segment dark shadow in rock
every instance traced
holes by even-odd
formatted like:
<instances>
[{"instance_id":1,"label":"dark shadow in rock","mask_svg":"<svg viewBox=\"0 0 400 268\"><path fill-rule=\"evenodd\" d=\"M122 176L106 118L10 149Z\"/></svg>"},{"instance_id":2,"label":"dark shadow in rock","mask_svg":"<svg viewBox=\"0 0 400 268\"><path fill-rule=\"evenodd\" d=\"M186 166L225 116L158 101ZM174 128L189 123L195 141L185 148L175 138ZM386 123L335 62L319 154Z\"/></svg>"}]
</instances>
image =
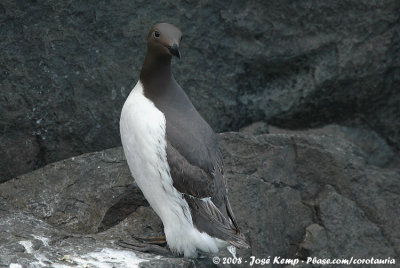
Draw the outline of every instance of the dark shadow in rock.
<instances>
[{"instance_id":1,"label":"dark shadow in rock","mask_svg":"<svg viewBox=\"0 0 400 268\"><path fill-rule=\"evenodd\" d=\"M128 188L121 198L116 204L109 208L105 214L103 219L98 228L98 232L102 232L116 225L122 221L126 218L138 208L141 206L149 206L148 202L145 199L140 190L132 185L128 187Z\"/></svg>"}]
</instances>

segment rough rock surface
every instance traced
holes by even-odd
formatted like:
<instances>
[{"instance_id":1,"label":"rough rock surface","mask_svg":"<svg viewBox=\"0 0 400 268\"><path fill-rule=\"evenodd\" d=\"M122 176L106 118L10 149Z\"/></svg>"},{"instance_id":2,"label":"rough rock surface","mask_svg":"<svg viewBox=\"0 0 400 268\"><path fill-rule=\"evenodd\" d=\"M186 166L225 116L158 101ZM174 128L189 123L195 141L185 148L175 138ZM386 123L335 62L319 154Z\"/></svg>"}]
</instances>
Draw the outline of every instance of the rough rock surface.
<instances>
[{"instance_id":1,"label":"rough rock surface","mask_svg":"<svg viewBox=\"0 0 400 268\"><path fill-rule=\"evenodd\" d=\"M325 135L305 133L250 135L232 132L220 134L219 138L225 162L231 202L239 223L251 245L251 250L237 252L238 256L247 259L252 255L259 257L278 256L304 259L308 256L326 258L347 258L351 256L361 258L400 258L400 231L398 224L400 217L400 168L384 168L372 165L359 147L344 138ZM131 259L135 257L149 261L139 264L143 266L161 267L177 265L181 267L209 267L212 263L210 254L196 260L162 257L141 254L133 255L115 246L114 242L120 239L129 240L130 233L144 236L162 234L162 224L146 202L130 176L120 147L99 152L87 154L48 165L43 168L0 184L0 242L0 265L6 266L21 260L21 264L34 263L57 263L71 266L99 261L112 261L103 256L112 254ZM219 256L229 256L224 250Z\"/></svg>"},{"instance_id":2,"label":"rough rock surface","mask_svg":"<svg viewBox=\"0 0 400 268\"><path fill-rule=\"evenodd\" d=\"M400 85L400 4L399 0L377 1L287 1L166 1L150 4L145 1L122 0L118 1L79 1L63 0L25 1L1 0L0 7L0 153L2 157L0 168L0 182L58 160L82 153L119 146L118 127L119 113L123 102L136 82L145 51L145 37L150 26L159 21L167 21L178 25L184 33L182 48L183 59L174 66L176 77L201 113L216 131L236 130L254 121L262 120L290 128L324 125L331 122L367 126L381 135L399 151L400 145L400 95L398 89Z\"/></svg>"},{"instance_id":3,"label":"rough rock surface","mask_svg":"<svg viewBox=\"0 0 400 268\"><path fill-rule=\"evenodd\" d=\"M72 267L100 267L104 268L113 267L151 267L165 267L161 264L168 264L174 267L191 267L197 262L181 258L165 257L157 257L152 255L124 249L116 246L111 236L107 236L105 232L101 235L94 234L90 235L75 235L50 225L46 222L30 215L9 209L1 209L0 212L1 217L0 226L2 231L1 235L0 252L0 267L10 267L19 263L20 267L38 268L45 267L63 268ZM0 205L4 208L6 202L1 199Z\"/></svg>"},{"instance_id":4,"label":"rough rock surface","mask_svg":"<svg viewBox=\"0 0 400 268\"><path fill-rule=\"evenodd\" d=\"M315 135L322 135L337 138L344 139L358 147L356 154L366 160L367 164L369 164L381 167L400 167L400 160L398 155L386 142L386 141L375 132L370 130L358 128L343 126L332 124L319 128L307 129L302 131L298 130L295 131L291 130L283 129L272 126L268 127L268 133L275 134L283 133L290 134L300 134L306 135L310 134ZM261 121L253 124L251 126L260 126L256 131L263 125ZM245 130L250 129L249 125Z\"/></svg>"}]
</instances>

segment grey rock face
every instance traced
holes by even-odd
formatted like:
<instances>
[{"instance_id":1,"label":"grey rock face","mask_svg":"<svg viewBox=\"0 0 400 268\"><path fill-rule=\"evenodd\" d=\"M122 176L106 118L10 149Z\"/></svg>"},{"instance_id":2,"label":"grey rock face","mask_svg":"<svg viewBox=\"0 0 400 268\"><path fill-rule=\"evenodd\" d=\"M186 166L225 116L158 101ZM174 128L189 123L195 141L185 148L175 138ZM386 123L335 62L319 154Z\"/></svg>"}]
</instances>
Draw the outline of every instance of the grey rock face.
<instances>
[{"instance_id":1,"label":"grey rock face","mask_svg":"<svg viewBox=\"0 0 400 268\"><path fill-rule=\"evenodd\" d=\"M123 204L123 209L118 212L123 213L125 217L139 207L147 204L139 189L132 183L132 179L121 150L111 149L98 153L92 153L54 163L43 168L1 184L1 195L8 200L15 200L14 205L18 208L30 212L35 216L46 221L55 226L59 226L71 232L94 233L108 225L113 224L120 219L121 215L114 214L115 209L118 209Z\"/></svg>"},{"instance_id":2,"label":"grey rock face","mask_svg":"<svg viewBox=\"0 0 400 268\"><path fill-rule=\"evenodd\" d=\"M86 152L119 146L118 125L119 115L122 104L137 81L145 50L145 37L150 26L162 20L178 25L185 35L182 45L183 60L174 64L175 76L200 112L217 132L234 130L259 120L290 128L306 127L326 124L331 122L367 126L382 136L399 151L400 145L400 104L400 57L399 24L400 2L395 0L381 2L347 1L345 5L338 2L280 1L215 1L211 3L178 1L168 1L161 4L151 4L141 1L23 1L3 0L0 4L0 148L0 182L53 162Z\"/></svg>"},{"instance_id":3,"label":"grey rock face","mask_svg":"<svg viewBox=\"0 0 400 268\"><path fill-rule=\"evenodd\" d=\"M254 253L261 254L267 252L272 255L289 256L313 256L317 255L343 256L354 252L359 256L389 256L398 255L400 247L399 232L395 230L395 222L399 220L398 212L399 192L399 169L382 169L366 164L366 160L355 154L359 149L348 141L327 136L295 134L281 134L253 136L245 136L233 134L223 134L222 145L224 149L226 163L232 173L230 183L232 193L247 192L241 199L232 201L235 211L244 219L244 229L255 231L249 233ZM306 231L316 224L322 226L324 230L318 230L314 245L302 246L308 241ZM365 234L369 240L375 241L379 248L362 243L359 238ZM342 246L354 237L356 245ZM332 193L323 191L327 187L333 187ZM337 200L326 199L333 194ZM348 222L336 219L343 216ZM341 236L332 234L334 229L338 234L342 232ZM389 193L385 193L388 188L394 189ZM349 234L359 227L356 234ZM255 230L251 226L260 226ZM319 249L310 250L314 246ZM253 187L248 186L258 183ZM353 250L353 246L358 248Z\"/></svg>"},{"instance_id":4,"label":"grey rock face","mask_svg":"<svg viewBox=\"0 0 400 268\"><path fill-rule=\"evenodd\" d=\"M11 209L8 211L4 210L0 210L1 219L0 226L2 231L0 235L1 240L0 247L0 267L12 267L11 264L18 264L24 267L124 267L148 267L149 263L155 262L155 256L148 254L127 250L116 246L112 236L108 236L95 234L85 236L83 235L75 235L50 225L44 221L23 213L14 211ZM177 267L193 267L193 262L182 258L158 257L158 264L150 267L163 267L163 264L167 264ZM5 205L4 200L2 200L1 205Z\"/></svg>"},{"instance_id":5,"label":"grey rock face","mask_svg":"<svg viewBox=\"0 0 400 268\"><path fill-rule=\"evenodd\" d=\"M271 126L269 128L269 133L274 134L284 133L289 134L318 135L328 136L332 138L338 138L346 140L356 146L354 153L366 161L366 164L382 167L400 167L400 159L393 149L388 145L386 141L375 132L370 130L358 128L342 126L334 124L319 128L307 129L299 131L300 130L295 131L291 130L283 129Z\"/></svg>"},{"instance_id":6,"label":"grey rock face","mask_svg":"<svg viewBox=\"0 0 400 268\"><path fill-rule=\"evenodd\" d=\"M344 139L326 135L312 135L308 133L274 134L253 136L239 133L222 133L219 138L226 167L230 199L240 226L250 243L251 249L238 251L238 256L248 260L251 255L261 257L276 256L305 259L310 256L324 258L346 258L350 256L361 258L400 258L400 231L398 227L400 211L400 168L382 168L369 164L364 154L359 154L359 147ZM6 266L19 260L23 265L37 262L62 264L70 266L94 262L111 254L142 259L142 267L176 267L209 267L212 263L212 253L195 260L165 257L158 259L154 255L125 251L114 244L120 239L128 241L131 234L145 236L162 234L162 223L146 202L130 176L121 148L115 148L100 152L87 154L48 165L43 168L0 184L0 227L5 232L0 232L0 249L1 264ZM221 251L219 257L229 256L228 251ZM125 263L118 259L120 267Z\"/></svg>"}]
</instances>

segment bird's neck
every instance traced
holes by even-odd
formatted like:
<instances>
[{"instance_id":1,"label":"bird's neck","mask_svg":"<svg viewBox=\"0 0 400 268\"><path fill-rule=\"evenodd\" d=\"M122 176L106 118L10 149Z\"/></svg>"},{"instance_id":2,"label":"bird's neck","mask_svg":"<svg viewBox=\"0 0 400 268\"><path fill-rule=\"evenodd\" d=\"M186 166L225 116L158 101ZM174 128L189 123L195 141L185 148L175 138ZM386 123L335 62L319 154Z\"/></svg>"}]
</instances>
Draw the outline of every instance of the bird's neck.
<instances>
[{"instance_id":1,"label":"bird's neck","mask_svg":"<svg viewBox=\"0 0 400 268\"><path fill-rule=\"evenodd\" d=\"M141 82L145 84L150 88L154 90L161 89L166 86L169 81L173 80L173 77L171 67L171 56L165 55L155 55L148 52L146 55L144 63L141 70L140 77Z\"/></svg>"}]
</instances>

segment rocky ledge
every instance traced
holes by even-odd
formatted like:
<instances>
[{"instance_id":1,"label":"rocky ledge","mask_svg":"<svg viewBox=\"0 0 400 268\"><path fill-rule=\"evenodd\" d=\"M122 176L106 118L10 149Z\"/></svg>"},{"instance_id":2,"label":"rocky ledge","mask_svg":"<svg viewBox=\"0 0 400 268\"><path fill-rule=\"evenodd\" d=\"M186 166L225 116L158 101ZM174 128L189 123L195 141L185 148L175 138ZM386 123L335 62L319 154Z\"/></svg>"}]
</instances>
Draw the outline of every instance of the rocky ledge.
<instances>
[{"instance_id":1,"label":"rocky ledge","mask_svg":"<svg viewBox=\"0 0 400 268\"><path fill-rule=\"evenodd\" d=\"M395 158L385 159L371 156L371 148L380 142L378 137L370 136L367 147L351 130L336 126L317 131L285 132L273 129L274 134L222 133L219 137L226 166L226 174L229 184L229 195L240 225L251 245L251 250L237 252L238 256L247 259L252 255L261 258L271 256L305 259L310 256L324 258L396 258L400 257L400 230L398 226L400 216L400 168ZM114 243L120 239L129 240L131 233L144 236L162 233L162 224L145 200L130 176L121 148L112 148L104 151L82 155L48 165L43 168L0 184L0 267L134 267L138 265L142 267L209 267L212 263L212 255L206 255L196 260L153 255L130 251L119 247ZM220 252L218 256L229 256L227 252Z\"/></svg>"}]
</instances>

